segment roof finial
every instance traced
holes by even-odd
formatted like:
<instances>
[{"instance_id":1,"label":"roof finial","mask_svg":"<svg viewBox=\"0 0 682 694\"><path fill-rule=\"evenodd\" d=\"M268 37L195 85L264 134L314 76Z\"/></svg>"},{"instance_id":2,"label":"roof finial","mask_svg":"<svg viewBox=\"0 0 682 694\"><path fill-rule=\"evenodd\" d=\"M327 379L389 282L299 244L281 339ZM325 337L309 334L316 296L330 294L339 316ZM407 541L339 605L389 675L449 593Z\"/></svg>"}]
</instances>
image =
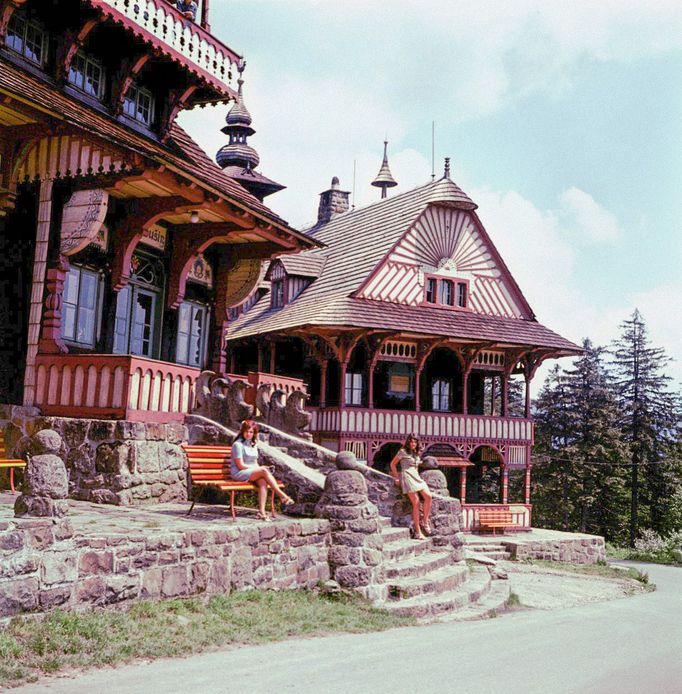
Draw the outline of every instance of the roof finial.
<instances>
[{"instance_id":1,"label":"roof finial","mask_svg":"<svg viewBox=\"0 0 682 694\"><path fill-rule=\"evenodd\" d=\"M377 176L371 185L382 189L381 198L386 198L388 188L397 186L398 185L391 173L388 162L387 153L387 148L388 140L384 139L384 153L381 167Z\"/></svg>"},{"instance_id":2,"label":"roof finial","mask_svg":"<svg viewBox=\"0 0 682 694\"><path fill-rule=\"evenodd\" d=\"M444 176L444 178L450 178L450 157L445 157Z\"/></svg>"}]
</instances>

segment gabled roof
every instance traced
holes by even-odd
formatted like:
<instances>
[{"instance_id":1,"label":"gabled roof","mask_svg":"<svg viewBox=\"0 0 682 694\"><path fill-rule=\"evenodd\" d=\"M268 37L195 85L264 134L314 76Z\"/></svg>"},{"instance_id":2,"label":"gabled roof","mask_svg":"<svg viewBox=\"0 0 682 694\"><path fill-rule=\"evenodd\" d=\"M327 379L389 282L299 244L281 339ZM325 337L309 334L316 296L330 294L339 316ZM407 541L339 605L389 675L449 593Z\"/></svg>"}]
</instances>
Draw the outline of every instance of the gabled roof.
<instances>
[{"instance_id":1,"label":"gabled roof","mask_svg":"<svg viewBox=\"0 0 682 694\"><path fill-rule=\"evenodd\" d=\"M406 306L388 302L354 298L354 294L394 247L424 210L432 204L472 211L477 207L451 180L444 178L378 202L367 207L339 215L326 224L313 227L307 232L328 247L278 259L287 263L325 263L320 276L294 301L280 308L271 308L268 296L264 297L229 327L229 339L237 339L261 333L276 332L309 326L331 326L376 328L475 340L489 340L521 345L548 347L566 353L579 353L579 347L534 321L484 315L428 306Z\"/></svg>"}]
</instances>

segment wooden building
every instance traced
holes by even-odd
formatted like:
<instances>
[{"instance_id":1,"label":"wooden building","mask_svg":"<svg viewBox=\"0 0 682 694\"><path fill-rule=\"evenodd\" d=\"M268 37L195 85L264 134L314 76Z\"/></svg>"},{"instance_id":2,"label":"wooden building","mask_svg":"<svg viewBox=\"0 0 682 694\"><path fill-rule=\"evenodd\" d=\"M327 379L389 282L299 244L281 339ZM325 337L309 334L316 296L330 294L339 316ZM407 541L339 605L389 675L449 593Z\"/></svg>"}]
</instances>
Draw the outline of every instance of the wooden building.
<instances>
[{"instance_id":1,"label":"wooden building","mask_svg":"<svg viewBox=\"0 0 682 694\"><path fill-rule=\"evenodd\" d=\"M0 402L37 406L44 414L163 422L181 418L192 406L194 382L203 367L225 372L227 312L250 295L260 278L261 259L317 246L317 241L296 231L263 204L263 197L283 187L255 171L259 158L245 140L254 131L241 97L243 59L210 32L208 0L202 0L196 21L187 18L168 0L0 0L0 314L3 326L0 342ZM175 122L181 110L234 101L225 130L229 140L215 164Z\"/></svg>"},{"instance_id":2,"label":"wooden building","mask_svg":"<svg viewBox=\"0 0 682 694\"><path fill-rule=\"evenodd\" d=\"M448 471L451 492L463 501L467 527L481 504L506 504L521 525L530 525L530 483L533 434L529 387L537 368L544 360L580 353L579 347L538 323L532 311L476 214L476 205L450 178L447 162L443 178L386 199L386 188L395 186L384 151L384 162L374 185L382 189L382 200L361 209L349 210L348 196L334 177L331 188L321 194L318 223L306 232L325 247L273 260L266 273L270 288L253 295L228 328L232 373L266 373L298 378L307 383L314 440L334 450L350 450L373 466L384 468L408 433L417 433L427 448ZM515 490L509 494L510 472Z\"/></svg>"}]
</instances>

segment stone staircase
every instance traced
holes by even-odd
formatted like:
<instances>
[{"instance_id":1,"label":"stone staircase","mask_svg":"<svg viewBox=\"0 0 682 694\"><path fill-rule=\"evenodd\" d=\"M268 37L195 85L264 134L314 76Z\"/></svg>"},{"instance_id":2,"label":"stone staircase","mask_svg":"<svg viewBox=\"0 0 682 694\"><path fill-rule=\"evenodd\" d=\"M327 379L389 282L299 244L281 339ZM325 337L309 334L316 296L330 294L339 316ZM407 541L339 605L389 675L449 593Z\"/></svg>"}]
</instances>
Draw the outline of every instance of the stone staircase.
<instances>
[{"instance_id":1,"label":"stone staircase","mask_svg":"<svg viewBox=\"0 0 682 694\"><path fill-rule=\"evenodd\" d=\"M429 540L410 540L408 529L391 527L389 518L383 518L383 526L385 583L388 593L387 600L380 606L391 612L424 620L462 618L472 619L485 616L494 611L502 609L509 595L508 581L492 581L488 568L478 565L469 566L465 561L453 562L451 553L434 548Z\"/></svg>"},{"instance_id":2,"label":"stone staircase","mask_svg":"<svg viewBox=\"0 0 682 694\"><path fill-rule=\"evenodd\" d=\"M474 540L466 542L466 548L469 552L482 555L495 560L507 560L511 559L511 554L507 550L505 545L501 542L479 541Z\"/></svg>"}]
</instances>

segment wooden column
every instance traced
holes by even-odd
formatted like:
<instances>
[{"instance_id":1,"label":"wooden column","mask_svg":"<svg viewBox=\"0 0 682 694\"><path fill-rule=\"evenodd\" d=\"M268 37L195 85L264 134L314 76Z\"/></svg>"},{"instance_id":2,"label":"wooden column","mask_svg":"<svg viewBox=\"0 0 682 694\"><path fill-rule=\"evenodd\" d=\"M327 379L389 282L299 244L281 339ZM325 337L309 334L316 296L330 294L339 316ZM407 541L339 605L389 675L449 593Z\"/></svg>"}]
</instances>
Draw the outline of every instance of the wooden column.
<instances>
[{"instance_id":1,"label":"wooden column","mask_svg":"<svg viewBox=\"0 0 682 694\"><path fill-rule=\"evenodd\" d=\"M69 266L68 261L65 256L61 256L56 266L48 270L46 285L47 291L43 316L41 337L38 345L40 354L54 354L65 353L69 351L62 338L62 306L64 285Z\"/></svg>"},{"instance_id":2,"label":"wooden column","mask_svg":"<svg viewBox=\"0 0 682 694\"><path fill-rule=\"evenodd\" d=\"M466 501L466 490L467 468L465 467L460 468L461 472L460 477L460 500L463 505Z\"/></svg>"},{"instance_id":3,"label":"wooden column","mask_svg":"<svg viewBox=\"0 0 682 694\"><path fill-rule=\"evenodd\" d=\"M345 362L340 363L340 383L339 402L339 406L342 407L346 406L345 390L346 372L347 374L348 363L344 361Z\"/></svg>"},{"instance_id":4,"label":"wooden column","mask_svg":"<svg viewBox=\"0 0 682 694\"><path fill-rule=\"evenodd\" d=\"M374 361L371 361L368 370L368 408L373 410L374 406L374 392L373 381L374 375L375 365Z\"/></svg>"},{"instance_id":5,"label":"wooden column","mask_svg":"<svg viewBox=\"0 0 682 694\"><path fill-rule=\"evenodd\" d=\"M530 386L531 381L531 377L528 373L524 374L525 382L525 418L530 418L531 407Z\"/></svg>"},{"instance_id":6,"label":"wooden column","mask_svg":"<svg viewBox=\"0 0 682 694\"><path fill-rule=\"evenodd\" d=\"M421 409L421 398L420 396L421 390L420 386L421 382L422 367L415 370L415 411L420 413Z\"/></svg>"},{"instance_id":7,"label":"wooden column","mask_svg":"<svg viewBox=\"0 0 682 694\"><path fill-rule=\"evenodd\" d=\"M470 370L468 369L463 372L462 405L462 413L467 416L468 413L468 382Z\"/></svg>"},{"instance_id":8,"label":"wooden column","mask_svg":"<svg viewBox=\"0 0 682 694\"><path fill-rule=\"evenodd\" d=\"M262 374L263 371L263 346L261 342L257 340L256 344L257 356L257 371Z\"/></svg>"},{"instance_id":9,"label":"wooden column","mask_svg":"<svg viewBox=\"0 0 682 694\"><path fill-rule=\"evenodd\" d=\"M508 414L508 392L509 376L506 371L501 377L502 395L501 414L505 418Z\"/></svg>"},{"instance_id":10,"label":"wooden column","mask_svg":"<svg viewBox=\"0 0 682 694\"><path fill-rule=\"evenodd\" d=\"M502 465L500 470L501 484L501 503L506 504L508 500L508 486L509 472L506 466Z\"/></svg>"},{"instance_id":11,"label":"wooden column","mask_svg":"<svg viewBox=\"0 0 682 694\"><path fill-rule=\"evenodd\" d=\"M53 183L50 179L41 181L39 193L39 200L32 282L31 301L29 312L29 319L23 403L26 406L33 406L35 401L36 377L35 363L38 352L38 346L40 334L49 240L52 220L52 195Z\"/></svg>"},{"instance_id":12,"label":"wooden column","mask_svg":"<svg viewBox=\"0 0 682 694\"><path fill-rule=\"evenodd\" d=\"M203 0L201 10L201 20L200 24L206 31L210 31L209 16L209 0Z\"/></svg>"},{"instance_id":13,"label":"wooden column","mask_svg":"<svg viewBox=\"0 0 682 694\"><path fill-rule=\"evenodd\" d=\"M322 408L326 407L327 376L328 360L325 359L320 362L320 388L319 403L319 407Z\"/></svg>"},{"instance_id":14,"label":"wooden column","mask_svg":"<svg viewBox=\"0 0 682 694\"><path fill-rule=\"evenodd\" d=\"M491 408L490 415L493 416L495 415L495 409L496 395L497 387L496 389L497 381L497 376L493 375L491 381Z\"/></svg>"},{"instance_id":15,"label":"wooden column","mask_svg":"<svg viewBox=\"0 0 682 694\"><path fill-rule=\"evenodd\" d=\"M270 344L270 350L269 369L269 373L275 375L276 351L276 344L273 340Z\"/></svg>"},{"instance_id":16,"label":"wooden column","mask_svg":"<svg viewBox=\"0 0 682 694\"><path fill-rule=\"evenodd\" d=\"M524 496L525 500L525 504L530 504L531 494L531 467L529 464L525 469L525 481L524 486L525 492Z\"/></svg>"}]
</instances>

